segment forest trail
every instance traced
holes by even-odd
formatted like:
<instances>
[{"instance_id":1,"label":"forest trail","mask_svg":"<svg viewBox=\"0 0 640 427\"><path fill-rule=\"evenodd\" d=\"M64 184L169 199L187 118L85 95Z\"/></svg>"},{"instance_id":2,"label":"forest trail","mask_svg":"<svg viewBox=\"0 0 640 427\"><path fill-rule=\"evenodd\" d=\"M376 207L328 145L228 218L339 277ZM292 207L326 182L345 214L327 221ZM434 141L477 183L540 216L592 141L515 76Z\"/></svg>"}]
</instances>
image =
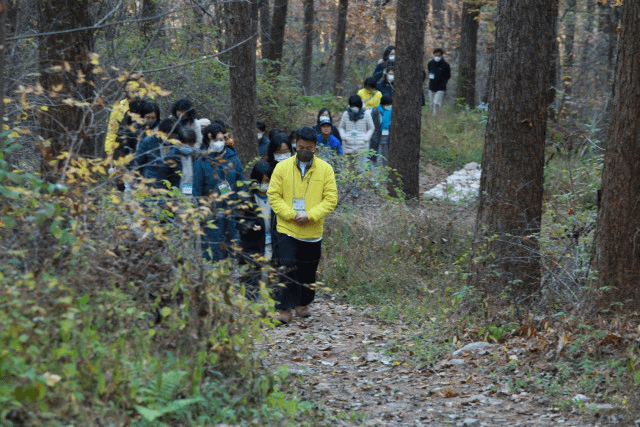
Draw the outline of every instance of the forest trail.
<instances>
[{"instance_id":1,"label":"forest trail","mask_svg":"<svg viewBox=\"0 0 640 427\"><path fill-rule=\"evenodd\" d=\"M506 365L514 358L526 358L526 352L496 344L480 343L475 350L447 351L434 366L413 366L402 359L407 356L406 350L393 354L393 348L411 349L413 345L401 321L391 324L381 322L357 308L318 297L312 305L312 316L307 319L295 317L292 322L269 331L269 341L262 344L266 354L262 364L273 373L281 366L288 367L289 373L301 375L302 383L299 387L301 399L324 405L330 412L346 414L342 426L507 426L594 426L616 424L615 416L595 417L575 414L554 407L548 396L512 390L509 386L518 378L518 369L511 375L495 373L493 367Z\"/></svg>"}]
</instances>

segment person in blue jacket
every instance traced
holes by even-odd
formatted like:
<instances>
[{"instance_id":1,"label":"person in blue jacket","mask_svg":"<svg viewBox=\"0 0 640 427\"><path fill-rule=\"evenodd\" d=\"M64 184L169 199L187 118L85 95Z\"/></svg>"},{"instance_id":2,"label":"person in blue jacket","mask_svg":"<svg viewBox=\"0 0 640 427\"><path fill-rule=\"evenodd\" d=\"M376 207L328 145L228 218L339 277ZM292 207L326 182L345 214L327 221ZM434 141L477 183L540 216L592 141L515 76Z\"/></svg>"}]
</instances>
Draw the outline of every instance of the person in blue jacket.
<instances>
[{"instance_id":1,"label":"person in blue jacket","mask_svg":"<svg viewBox=\"0 0 640 427\"><path fill-rule=\"evenodd\" d=\"M381 119L381 138L379 148L379 153L378 162L384 166L388 166L389 148L390 132L392 113L392 96L384 95L381 100L380 105L377 107L379 111Z\"/></svg>"},{"instance_id":2,"label":"person in blue jacket","mask_svg":"<svg viewBox=\"0 0 640 427\"><path fill-rule=\"evenodd\" d=\"M194 165L193 194L202 203L209 203L212 211L212 218L215 228L205 225L205 235L202 242L203 256L206 260L217 261L227 258L232 252L232 247L238 236L238 231L236 225L238 204L242 201L239 193L243 188L244 174L242 166L234 148L226 145L223 131L219 125L213 124L205 128L203 132L203 146L208 154L199 158Z\"/></svg>"},{"instance_id":3,"label":"person in blue jacket","mask_svg":"<svg viewBox=\"0 0 640 427\"><path fill-rule=\"evenodd\" d=\"M136 152L132 165L138 169L143 178L152 179L148 186L155 188L168 188L167 182L172 186L178 186L180 182L179 166L169 154L169 152L174 145L169 142L170 139L175 139L178 135L178 129L175 118L167 118L161 122L159 126L154 130L152 135L145 137L138 146Z\"/></svg>"},{"instance_id":4,"label":"person in blue jacket","mask_svg":"<svg viewBox=\"0 0 640 427\"><path fill-rule=\"evenodd\" d=\"M318 147L327 147L332 150L333 150L339 155L343 154L341 142L332 134L332 126L331 119L325 116L321 116L318 120L318 127L320 130L318 137Z\"/></svg>"}]
</instances>

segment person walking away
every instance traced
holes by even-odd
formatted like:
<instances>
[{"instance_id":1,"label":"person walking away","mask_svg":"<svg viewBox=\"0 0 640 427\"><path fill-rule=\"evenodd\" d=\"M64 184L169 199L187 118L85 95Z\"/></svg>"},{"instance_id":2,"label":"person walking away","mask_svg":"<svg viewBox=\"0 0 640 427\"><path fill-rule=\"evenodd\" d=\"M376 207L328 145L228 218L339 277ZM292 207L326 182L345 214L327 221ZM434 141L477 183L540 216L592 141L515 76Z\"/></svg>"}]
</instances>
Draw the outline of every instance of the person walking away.
<instances>
[{"instance_id":1,"label":"person walking away","mask_svg":"<svg viewBox=\"0 0 640 427\"><path fill-rule=\"evenodd\" d=\"M278 220L277 229L283 236L278 248L278 255L285 270L281 277L284 286L276 296L276 308L279 312L278 320L283 323L288 323L292 318L292 309L298 316L306 317L310 316L309 305L314 300L315 292L311 285L316 282L316 273L320 258L324 221L327 215L335 209L338 195L334 171L328 163L314 155L317 145L317 133L310 127L303 127L298 131L299 137L296 155L278 164L273 172L267 193L270 205Z\"/></svg>"},{"instance_id":2,"label":"person walking away","mask_svg":"<svg viewBox=\"0 0 640 427\"><path fill-rule=\"evenodd\" d=\"M366 108L370 109L378 106L382 95L380 91L375 87L377 86L376 81L373 77L367 77L363 84L364 87L358 91L357 95L358 94L362 100Z\"/></svg>"},{"instance_id":3,"label":"person walking away","mask_svg":"<svg viewBox=\"0 0 640 427\"><path fill-rule=\"evenodd\" d=\"M381 104L378 109L381 119L381 136L378 163L383 166L388 166L390 131L392 112L392 98L386 95L381 98Z\"/></svg>"},{"instance_id":4,"label":"person walking away","mask_svg":"<svg viewBox=\"0 0 640 427\"><path fill-rule=\"evenodd\" d=\"M211 203L212 218L215 228L205 226L205 234L202 241L203 258L212 261L219 261L228 257L232 252L232 244L238 237L238 231L236 225L237 206L240 200L239 194L244 176L243 168L234 148L225 144L224 133L220 126L215 123L205 128L203 147L208 155L199 157L194 166L193 195L199 199L200 203Z\"/></svg>"},{"instance_id":5,"label":"person walking away","mask_svg":"<svg viewBox=\"0 0 640 427\"><path fill-rule=\"evenodd\" d=\"M429 103L432 114L434 117L438 115L442 107L444 95L445 95L447 83L451 76L450 65L443 59L444 51L440 48L436 48L433 52L434 57L427 64L429 75Z\"/></svg>"}]
</instances>

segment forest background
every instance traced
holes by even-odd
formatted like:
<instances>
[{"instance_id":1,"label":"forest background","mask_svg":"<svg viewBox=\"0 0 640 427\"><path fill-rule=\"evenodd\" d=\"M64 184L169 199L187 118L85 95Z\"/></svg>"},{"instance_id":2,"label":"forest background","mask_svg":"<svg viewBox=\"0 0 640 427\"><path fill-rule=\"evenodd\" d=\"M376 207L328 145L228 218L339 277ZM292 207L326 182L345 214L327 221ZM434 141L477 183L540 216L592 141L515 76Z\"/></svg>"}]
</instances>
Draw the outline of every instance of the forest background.
<instances>
[{"instance_id":1,"label":"forest background","mask_svg":"<svg viewBox=\"0 0 640 427\"><path fill-rule=\"evenodd\" d=\"M269 373L262 370L255 343L271 325L269 300L249 302L242 297L231 268L207 269L194 252L194 237L206 212L175 201L170 207L172 222L113 192L113 160L103 153L107 119L113 105L123 97L126 78L136 72L139 93L158 101L165 117L174 99L189 98L195 102L199 117L220 118L230 125L245 165L256 156L255 118L263 119L269 128L291 129L314 124L318 108L328 106L336 119L346 106L344 97L356 91L402 28L401 12L425 17L420 47L425 57L404 57L424 68L433 48L442 47L454 73L446 97L447 109L438 119L418 110L419 137L411 139L421 155L408 160L392 152L391 166L414 163L417 178L438 170L443 176L470 161L481 162L489 113L476 105L489 102L493 58L496 51L496 18L501 5L494 2L270 0L225 3L193 0L102 1L6 0L1 3L3 148L2 153L2 274L0 420L15 425L65 425L71 418L84 425L233 423L331 423L335 420L317 404L299 400L287 372ZM588 391L632 415L640 378L638 363L638 328L634 280L623 287L599 283L593 263L597 195L615 102L612 94L623 14L621 2L565 0L554 4L554 24L547 47L532 45L531 52L546 48L549 99L543 137L545 182L540 234L519 236L521 247L531 250L528 240L536 240L534 259L539 271L532 293L517 277L498 289L474 281L476 277L499 277L502 266L477 260L501 256L492 249L492 233L480 240L474 205L414 201L418 182L398 168L404 189L391 179L390 192L374 186L372 176L340 176L342 190L358 187L370 192L371 205L344 198L329 223L321 276L327 291L352 304L372 305L386 322L401 317L412 324L432 349L416 353L405 348L407 363L434 363L441 354L465 340L505 341L525 337L535 343L532 353L557 349L548 366L564 369L562 378L545 374L518 382L516 389L545 390L562 406L575 389ZM436 332L446 324L448 335Z\"/></svg>"}]
</instances>

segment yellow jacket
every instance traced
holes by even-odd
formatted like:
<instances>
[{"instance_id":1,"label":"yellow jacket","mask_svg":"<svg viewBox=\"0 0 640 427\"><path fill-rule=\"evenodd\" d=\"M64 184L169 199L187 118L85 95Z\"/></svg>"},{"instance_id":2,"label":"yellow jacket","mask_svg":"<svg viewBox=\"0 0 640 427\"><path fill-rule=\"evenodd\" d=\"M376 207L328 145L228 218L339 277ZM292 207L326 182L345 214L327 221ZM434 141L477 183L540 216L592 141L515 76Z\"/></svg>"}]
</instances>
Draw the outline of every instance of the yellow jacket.
<instances>
[{"instance_id":1,"label":"yellow jacket","mask_svg":"<svg viewBox=\"0 0 640 427\"><path fill-rule=\"evenodd\" d=\"M371 92L364 88L361 88L357 94L359 95L367 109L373 108L377 107L380 103L382 97L382 93L378 90Z\"/></svg>"},{"instance_id":2,"label":"yellow jacket","mask_svg":"<svg viewBox=\"0 0 640 427\"><path fill-rule=\"evenodd\" d=\"M272 175L267 193L271 209L277 216L277 231L299 239L313 239L322 237L325 217L335 209L337 203L338 195L334 172L331 166L326 162L315 156L311 165L305 174L304 179L301 178L301 172L297 164L297 155L277 164ZM296 213L293 208L293 198L305 200L305 209L310 221L304 225L298 225L294 220Z\"/></svg>"},{"instance_id":3,"label":"yellow jacket","mask_svg":"<svg viewBox=\"0 0 640 427\"><path fill-rule=\"evenodd\" d=\"M107 134L105 140L105 152L108 154L112 154L116 148L116 142L117 132L119 128L119 125L127 111L129 110L128 99L124 99L115 104L110 114L108 123Z\"/></svg>"}]
</instances>

